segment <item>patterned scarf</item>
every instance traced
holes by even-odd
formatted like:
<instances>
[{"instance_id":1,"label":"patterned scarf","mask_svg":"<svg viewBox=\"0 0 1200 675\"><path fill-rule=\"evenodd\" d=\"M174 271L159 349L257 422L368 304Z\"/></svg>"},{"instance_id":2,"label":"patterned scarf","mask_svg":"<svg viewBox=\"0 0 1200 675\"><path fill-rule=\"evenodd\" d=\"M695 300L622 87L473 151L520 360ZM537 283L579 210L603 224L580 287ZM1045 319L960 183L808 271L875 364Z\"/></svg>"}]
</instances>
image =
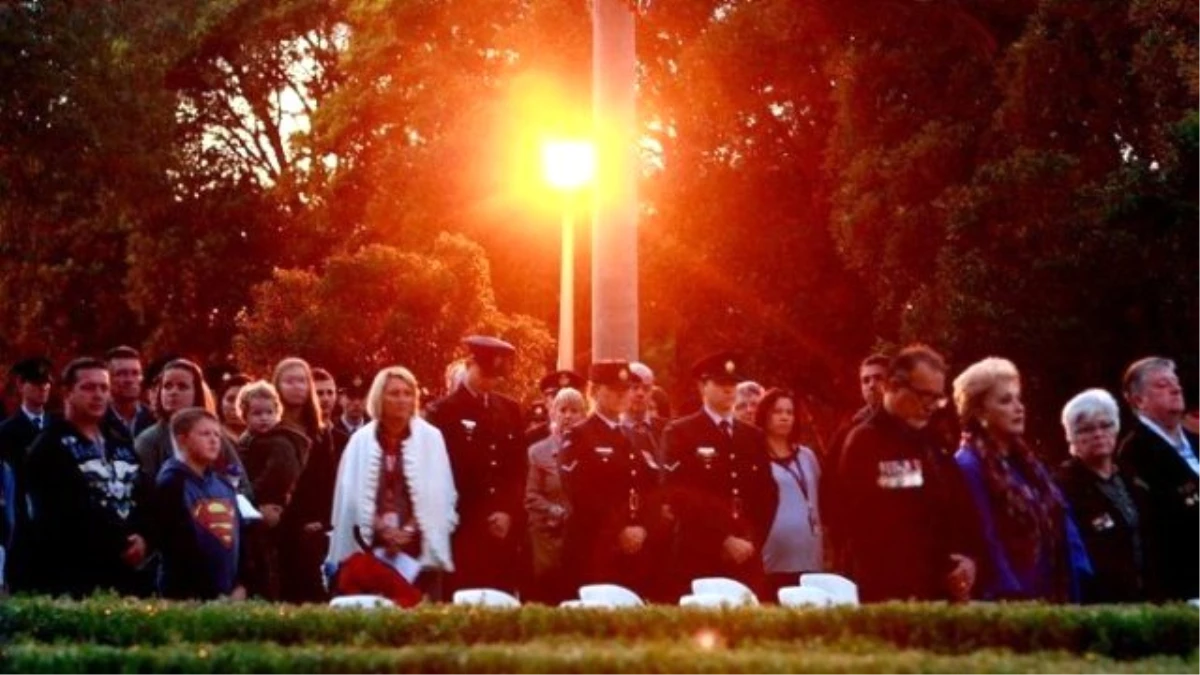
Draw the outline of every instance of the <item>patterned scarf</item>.
<instances>
[{"instance_id":1,"label":"patterned scarf","mask_svg":"<svg viewBox=\"0 0 1200 675\"><path fill-rule=\"evenodd\" d=\"M1066 553L1065 502L1047 471L1028 446L1020 439L1015 439L1005 457L985 431L964 431L963 444L976 449L984 466L985 479L1000 539L1014 571L1025 572L1036 569L1044 561L1049 561L1051 573L1048 587L1034 591L1049 600L1065 601L1069 595L1070 577Z\"/></svg>"}]
</instances>

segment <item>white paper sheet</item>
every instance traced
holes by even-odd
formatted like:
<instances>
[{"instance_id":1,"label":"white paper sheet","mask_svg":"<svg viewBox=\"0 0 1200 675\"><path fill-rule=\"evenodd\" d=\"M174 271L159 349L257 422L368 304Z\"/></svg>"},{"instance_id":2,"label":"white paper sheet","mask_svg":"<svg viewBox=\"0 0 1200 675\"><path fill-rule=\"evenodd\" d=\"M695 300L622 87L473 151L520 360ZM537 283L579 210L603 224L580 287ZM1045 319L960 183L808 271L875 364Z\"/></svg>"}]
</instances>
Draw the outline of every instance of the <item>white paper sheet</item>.
<instances>
[{"instance_id":1,"label":"white paper sheet","mask_svg":"<svg viewBox=\"0 0 1200 675\"><path fill-rule=\"evenodd\" d=\"M238 493L237 500L238 510L243 519L248 520L257 520L262 519L262 515L244 495Z\"/></svg>"},{"instance_id":2,"label":"white paper sheet","mask_svg":"<svg viewBox=\"0 0 1200 675\"><path fill-rule=\"evenodd\" d=\"M409 583L413 583L419 574L421 569L420 563L414 558L402 552L397 554L394 558L389 558L382 547L374 549L375 556L398 571Z\"/></svg>"}]
</instances>

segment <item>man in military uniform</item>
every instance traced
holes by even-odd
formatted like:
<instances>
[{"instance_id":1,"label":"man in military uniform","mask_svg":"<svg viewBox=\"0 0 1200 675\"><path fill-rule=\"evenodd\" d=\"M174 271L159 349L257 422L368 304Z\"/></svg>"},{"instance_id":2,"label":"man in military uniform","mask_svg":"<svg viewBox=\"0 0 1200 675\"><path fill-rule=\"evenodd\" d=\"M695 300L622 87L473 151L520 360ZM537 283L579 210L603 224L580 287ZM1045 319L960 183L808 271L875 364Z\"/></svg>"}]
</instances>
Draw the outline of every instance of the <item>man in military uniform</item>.
<instances>
[{"instance_id":1,"label":"man in military uniform","mask_svg":"<svg viewBox=\"0 0 1200 675\"><path fill-rule=\"evenodd\" d=\"M531 445L549 436L550 432L548 421L549 412L553 409L554 398L561 389L569 387L578 390L582 393L586 382L579 374L568 370L559 370L548 374L539 381L539 389L543 395L543 399L539 403L544 413L543 420L528 427L525 436L527 445Z\"/></svg>"},{"instance_id":2,"label":"man in military uniform","mask_svg":"<svg viewBox=\"0 0 1200 675\"><path fill-rule=\"evenodd\" d=\"M683 594L692 579L709 576L722 576L738 579L757 592L761 589L764 578L761 549L776 511L778 496L770 468L763 432L734 418L735 387L744 377L737 354L720 352L699 360L692 368L704 404L701 410L670 423L665 431L667 486L674 514L679 520L679 552L671 579L677 586L676 591Z\"/></svg>"},{"instance_id":3,"label":"man in military uniform","mask_svg":"<svg viewBox=\"0 0 1200 675\"><path fill-rule=\"evenodd\" d=\"M652 560L648 539L656 525L656 507L649 503L649 494L656 484L655 472L635 448L628 432L620 423L621 414L628 409L631 386L639 381L625 361L602 361L592 364L589 373L595 407L591 415L566 433L559 459L561 480L571 506L564 546L564 567L572 588L591 583L617 583L647 597L650 591Z\"/></svg>"},{"instance_id":4,"label":"man in military uniform","mask_svg":"<svg viewBox=\"0 0 1200 675\"><path fill-rule=\"evenodd\" d=\"M50 421L50 416L45 407L48 401L52 384L52 363L43 357L25 358L10 369L20 397L20 405L13 415L0 424L0 467L5 467L13 482L0 488L0 498L4 506L0 513L12 513L12 520L0 517L0 545L7 548L6 563L3 570L8 586L14 591L26 590L30 548L31 543L28 530L29 516L26 501L27 488L25 474L28 451L33 442Z\"/></svg>"},{"instance_id":5,"label":"man in military uniform","mask_svg":"<svg viewBox=\"0 0 1200 675\"><path fill-rule=\"evenodd\" d=\"M523 434L524 426L520 405L512 399L495 392L497 386L511 369L515 349L507 343L492 337L473 336L463 340L470 352L465 378L451 393L427 407L426 418L443 433L458 494L459 523L452 542L456 572L447 580L452 589L485 587L514 592L523 572L520 556L524 529L523 500L527 466L527 449Z\"/></svg>"}]
</instances>

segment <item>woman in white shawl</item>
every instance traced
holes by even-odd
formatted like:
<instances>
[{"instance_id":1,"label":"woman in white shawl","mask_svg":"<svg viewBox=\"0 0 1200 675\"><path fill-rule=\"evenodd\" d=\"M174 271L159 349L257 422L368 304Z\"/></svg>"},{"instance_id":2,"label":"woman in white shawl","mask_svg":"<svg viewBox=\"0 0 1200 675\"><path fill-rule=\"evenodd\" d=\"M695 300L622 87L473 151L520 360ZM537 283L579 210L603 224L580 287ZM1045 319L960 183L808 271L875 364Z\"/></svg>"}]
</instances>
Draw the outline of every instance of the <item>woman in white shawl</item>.
<instances>
[{"instance_id":1,"label":"woman in white shawl","mask_svg":"<svg viewBox=\"0 0 1200 675\"><path fill-rule=\"evenodd\" d=\"M341 458L334 494L330 548L325 567L332 573L351 556L367 547L379 558L392 565L431 600L441 600L441 573L454 571L450 541L457 522L457 494L443 437L439 430L418 416L419 390L415 376L404 367L386 367L375 376L365 403L372 420L353 434Z\"/></svg>"}]
</instances>

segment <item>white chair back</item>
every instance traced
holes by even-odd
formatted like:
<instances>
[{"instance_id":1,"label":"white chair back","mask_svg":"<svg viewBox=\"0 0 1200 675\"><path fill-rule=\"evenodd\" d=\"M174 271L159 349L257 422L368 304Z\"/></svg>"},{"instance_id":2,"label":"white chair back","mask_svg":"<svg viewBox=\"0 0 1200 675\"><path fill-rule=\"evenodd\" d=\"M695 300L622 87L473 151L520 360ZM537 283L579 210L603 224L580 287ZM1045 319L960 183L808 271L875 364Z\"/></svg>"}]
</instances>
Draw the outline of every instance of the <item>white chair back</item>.
<instances>
[{"instance_id":1,"label":"white chair back","mask_svg":"<svg viewBox=\"0 0 1200 675\"><path fill-rule=\"evenodd\" d=\"M759 604L758 599L751 589L737 580L719 577L693 579L691 586L694 595L716 595L728 598L735 604L741 604L755 606Z\"/></svg>"},{"instance_id":2,"label":"white chair back","mask_svg":"<svg viewBox=\"0 0 1200 675\"><path fill-rule=\"evenodd\" d=\"M584 606L583 601L578 599L572 599L560 602L558 606L560 608L578 608Z\"/></svg>"},{"instance_id":3,"label":"white chair back","mask_svg":"<svg viewBox=\"0 0 1200 675\"><path fill-rule=\"evenodd\" d=\"M389 599L381 596L373 595L346 595L332 598L330 602L330 607L339 608L363 608L372 609L396 607L395 603Z\"/></svg>"},{"instance_id":4,"label":"white chair back","mask_svg":"<svg viewBox=\"0 0 1200 675\"><path fill-rule=\"evenodd\" d=\"M579 587L579 597L586 606L629 607L643 606L644 602L636 593L624 587L613 584L596 584Z\"/></svg>"},{"instance_id":5,"label":"white chair back","mask_svg":"<svg viewBox=\"0 0 1200 675\"><path fill-rule=\"evenodd\" d=\"M825 591L820 588L801 586L779 588L778 599L780 605L787 607L818 606L822 607L829 606L834 604L833 598Z\"/></svg>"},{"instance_id":6,"label":"white chair back","mask_svg":"<svg viewBox=\"0 0 1200 675\"><path fill-rule=\"evenodd\" d=\"M742 604L734 599L725 595L707 594L693 594L680 597L679 606L684 607L714 608L735 607Z\"/></svg>"},{"instance_id":7,"label":"white chair back","mask_svg":"<svg viewBox=\"0 0 1200 675\"><path fill-rule=\"evenodd\" d=\"M491 607L508 607L512 608L519 607L520 603L518 599L507 593L494 589L481 588L477 589L462 589L454 593L452 600L454 605L479 605Z\"/></svg>"},{"instance_id":8,"label":"white chair back","mask_svg":"<svg viewBox=\"0 0 1200 675\"><path fill-rule=\"evenodd\" d=\"M833 573L807 573L800 576L800 586L820 589L829 594L834 604L845 605L859 605L859 597L857 585L848 578Z\"/></svg>"}]
</instances>

